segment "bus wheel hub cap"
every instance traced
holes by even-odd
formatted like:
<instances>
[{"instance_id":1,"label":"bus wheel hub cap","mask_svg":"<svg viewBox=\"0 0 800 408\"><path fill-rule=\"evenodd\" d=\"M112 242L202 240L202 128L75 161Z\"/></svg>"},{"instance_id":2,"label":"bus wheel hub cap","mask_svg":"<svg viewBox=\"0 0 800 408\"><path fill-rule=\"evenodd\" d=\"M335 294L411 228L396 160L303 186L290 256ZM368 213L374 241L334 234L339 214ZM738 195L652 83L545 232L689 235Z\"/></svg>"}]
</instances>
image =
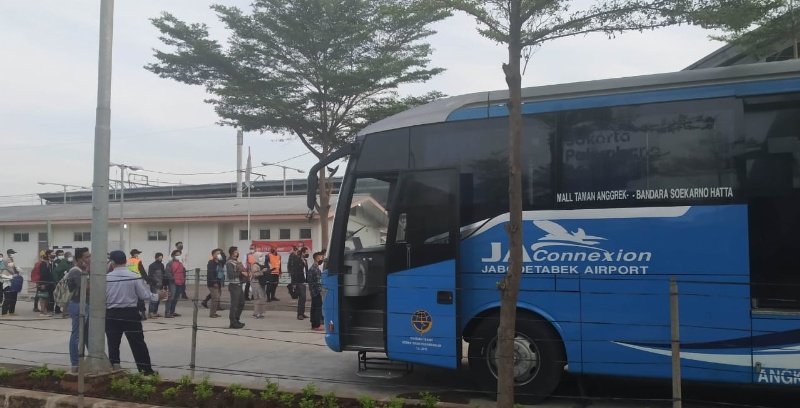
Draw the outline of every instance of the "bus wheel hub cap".
<instances>
[{"instance_id":1,"label":"bus wheel hub cap","mask_svg":"<svg viewBox=\"0 0 800 408\"><path fill-rule=\"evenodd\" d=\"M519 385L530 382L535 376L537 371L538 359L535 344L525 336L518 335L515 339L513 348L514 368L514 372L515 382ZM497 339L495 338L490 346L489 365L493 374L497 377L497 368L499 365L499 359L497 356Z\"/></svg>"}]
</instances>

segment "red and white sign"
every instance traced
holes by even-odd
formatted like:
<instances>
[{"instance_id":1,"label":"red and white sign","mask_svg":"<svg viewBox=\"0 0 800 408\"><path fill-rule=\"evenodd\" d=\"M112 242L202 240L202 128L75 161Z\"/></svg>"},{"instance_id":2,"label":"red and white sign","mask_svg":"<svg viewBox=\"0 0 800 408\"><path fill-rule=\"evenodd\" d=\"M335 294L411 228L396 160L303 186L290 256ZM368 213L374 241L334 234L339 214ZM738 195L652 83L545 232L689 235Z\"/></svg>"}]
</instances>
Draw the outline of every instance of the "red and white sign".
<instances>
[{"instance_id":1,"label":"red and white sign","mask_svg":"<svg viewBox=\"0 0 800 408\"><path fill-rule=\"evenodd\" d=\"M301 249L304 246L310 249L312 248L312 242L311 238L306 240L291 240L269 241L255 240L251 242L255 247L256 252L269 252L272 247L275 247L278 253L287 253L291 252L294 245Z\"/></svg>"}]
</instances>

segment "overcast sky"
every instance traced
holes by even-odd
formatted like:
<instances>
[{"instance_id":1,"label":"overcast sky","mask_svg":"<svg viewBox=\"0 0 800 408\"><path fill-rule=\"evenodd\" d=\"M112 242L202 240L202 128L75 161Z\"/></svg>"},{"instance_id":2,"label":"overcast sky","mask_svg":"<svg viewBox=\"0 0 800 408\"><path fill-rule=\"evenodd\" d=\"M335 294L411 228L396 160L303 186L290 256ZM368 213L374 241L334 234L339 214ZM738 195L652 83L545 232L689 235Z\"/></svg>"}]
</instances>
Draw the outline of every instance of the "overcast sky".
<instances>
[{"instance_id":1,"label":"overcast sky","mask_svg":"<svg viewBox=\"0 0 800 408\"><path fill-rule=\"evenodd\" d=\"M36 184L45 181L91 187L96 98L98 37L100 1L83 0L0 0L0 205L38 204L37 192L61 191L61 187ZM112 100L111 161L144 167L143 173L152 181L190 184L235 181L235 174L193 176L176 174L234 171L236 167L235 129L216 126L217 118L210 106L202 102L206 96L202 88L162 79L142 68L154 60L152 48L162 48L156 30L148 20L165 10L188 22L208 22L215 37L225 39L225 31L208 5L216 2L249 8L250 0L117 0L115 9ZM530 86L677 71L719 48L722 44L707 39L708 31L684 26L651 32L624 34L611 41L601 34L556 41L545 45L534 56L523 79L523 86ZM447 71L429 82L401 88L401 94L416 94L435 89L450 95L505 88L500 66L506 57L505 49L479 36L470 18L458 15L436 25L438 33L429 39L434 49L433 64ZM245 135L245 161L247 145L252 148L253 165L288 159L308 152L298 141L267 134L250 133ZM306 170L314 163L312 154L285 161L284 164ZM276 168L254 169L272 179L281 179L282 171ZM111 178L118 177L116 168L111 170Z\"/></svg>"}]
</instances>

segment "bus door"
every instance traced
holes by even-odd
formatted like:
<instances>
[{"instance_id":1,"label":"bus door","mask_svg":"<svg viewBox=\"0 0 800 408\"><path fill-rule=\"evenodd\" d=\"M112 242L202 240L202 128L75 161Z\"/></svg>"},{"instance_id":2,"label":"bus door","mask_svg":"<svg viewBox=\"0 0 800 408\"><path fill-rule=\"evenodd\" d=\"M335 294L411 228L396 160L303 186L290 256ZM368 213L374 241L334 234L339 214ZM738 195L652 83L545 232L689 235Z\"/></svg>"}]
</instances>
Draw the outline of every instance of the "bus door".
<instances>
[{"instance_id":1,"label":"bus door","mask_svg":"<svg viewBox=\"0 0 800 408\"><path fill-rule=\"evenodd\" d=\"M459 242L459 172L454 169L405 172L401 174L392 202L387 235L387 290L386 347L388 356L391 360L457 369L461 358L461 342L458 336L457 303L457 265Z\"/></svg>"}]
</instances>

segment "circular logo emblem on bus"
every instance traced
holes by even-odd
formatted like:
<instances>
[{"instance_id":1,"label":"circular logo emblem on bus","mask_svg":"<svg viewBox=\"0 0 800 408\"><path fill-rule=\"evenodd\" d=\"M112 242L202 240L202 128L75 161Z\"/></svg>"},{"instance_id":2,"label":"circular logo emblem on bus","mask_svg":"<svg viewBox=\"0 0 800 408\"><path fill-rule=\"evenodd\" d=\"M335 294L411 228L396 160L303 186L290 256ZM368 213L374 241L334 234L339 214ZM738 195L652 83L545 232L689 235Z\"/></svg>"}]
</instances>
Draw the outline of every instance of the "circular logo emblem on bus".
<instances>
[{"instance_id":1,"label":"circular logo emblem on bus","mask_svg":"<svg viewBox=\"0 0 800 408\"><path fill-rule=\"evenodd\" d=\"M432 316L427 311L423 310L418 310L412 314L411 323L414 330L421 334L427 333L431 330L432 326Z\"/></svg>"}]
</instances>

